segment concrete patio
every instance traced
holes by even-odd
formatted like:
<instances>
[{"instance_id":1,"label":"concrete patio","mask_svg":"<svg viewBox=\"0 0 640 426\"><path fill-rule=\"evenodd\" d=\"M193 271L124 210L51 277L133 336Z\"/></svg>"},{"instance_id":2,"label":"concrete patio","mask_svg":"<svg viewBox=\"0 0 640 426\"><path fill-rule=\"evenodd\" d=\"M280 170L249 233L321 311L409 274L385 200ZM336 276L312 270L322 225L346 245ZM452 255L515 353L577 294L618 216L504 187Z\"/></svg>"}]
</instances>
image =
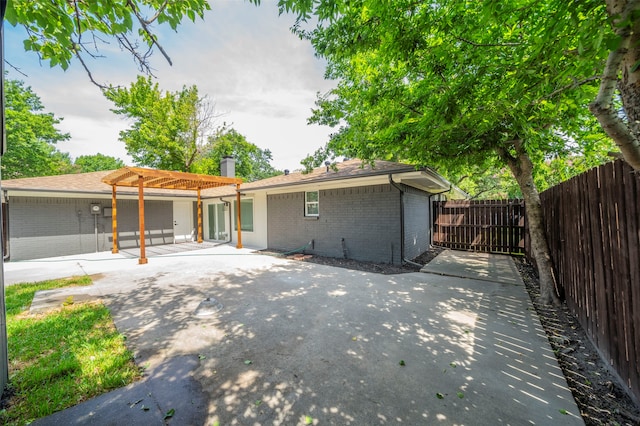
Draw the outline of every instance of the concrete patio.
<instances>
[{"instance_id":1,"label":"concrete patio","mask_svg":"<svg viewBox=\"0 0 640 426\"><path fill-rule=\"evenodd\" d=\"M510 257L486 259L471 253L440 254L433 265L448 263L450 274L415 273L387 276L287 260L223 246L151 259L147 265L137 265L134 259L30 263L33 268L51 269L53 277L75 268L96 275L93 286L41 294L41 298L83 293L103 300L110 308L117 327L125 335L138 363L148 369L147 379L40 420L33 424L164 424L162 414L175 407L171 424L306 424L453 424L583 424L582 419ZM209 315L197 315L199 305L209 297L223 305L222 309ZM27 269L6 264L7 282L22 281L21 276L32 277ZM140 394L156 409L146 412L128 405Z\"/></svg>"}]
</instances>

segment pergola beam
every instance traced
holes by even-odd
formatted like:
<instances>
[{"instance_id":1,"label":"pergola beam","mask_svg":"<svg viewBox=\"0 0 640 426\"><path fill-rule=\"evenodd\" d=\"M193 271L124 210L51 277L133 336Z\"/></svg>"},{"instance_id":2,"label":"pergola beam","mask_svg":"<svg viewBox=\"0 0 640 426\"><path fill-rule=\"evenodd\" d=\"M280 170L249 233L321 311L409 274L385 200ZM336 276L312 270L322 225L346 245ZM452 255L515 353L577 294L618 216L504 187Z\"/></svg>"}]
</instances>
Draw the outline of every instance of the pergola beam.
<instances>
[{"instance_id":1,"label":"pergola beam","mask_svg":"<svg viewBox=\"0 0 640 426\"><path fill-rule=\"evenodd\" d=\"M205 189L236 184L237 196L237 221L238 227L237 232L238 248L242 248L240 206L240 186L243 179L170 171L158 170L134 167L124 167L105 176L101 181L112 186L112 216L113 244L112 253L118 253L116 186L138 187L138 196L140 236L140 256L139 263L144 265L148 262L145 252L144 196L144 188L158 189L193 190L197 191L198 235L197 239L198 243L203 243L203 224L201 200L201 191Z\"/></svg>"}]
</instances>

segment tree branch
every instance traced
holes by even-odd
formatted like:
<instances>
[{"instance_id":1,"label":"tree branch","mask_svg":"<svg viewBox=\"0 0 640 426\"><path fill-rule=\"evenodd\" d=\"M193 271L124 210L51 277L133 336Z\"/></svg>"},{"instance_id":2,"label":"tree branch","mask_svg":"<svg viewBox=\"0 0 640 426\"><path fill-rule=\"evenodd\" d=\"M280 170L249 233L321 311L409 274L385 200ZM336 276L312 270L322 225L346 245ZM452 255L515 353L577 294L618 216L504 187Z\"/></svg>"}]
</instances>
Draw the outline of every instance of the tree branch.
<instances>
[{"instance_id":1,"label":"tree branch","mask_svg":"<svg viewBox=\"0 0 640 426\"><path fill-rule=\"evenodd\" d=\"M460 41L464 42L471 45L475 47L513 47L520 46L523 44L521 43L476 43L470 40L457 36L455 38Z\"/></svg>"},{"instance_id":2,"label":"tree branch","mask_svg":"<svg viewBox=\"0 0 640 426\"><path fill-rule=\"evenodd\" d=\"M152 44L156 46L160 51L170 65L173 65L170 57L159 43L156 36L149 30L147 23L143 17L140 14L135 5L131 0L127 0L127 3L138 20L141 26L152 42Z\"/></svg>"},{"instance_id":3,"label":"tree branch","mask_svg":"<svg viewBox=\"0 0 640 426\"><path fill-rule=\"evenodd\" d=\"M472 199L470 200L478 199L483 194L491 191L496 189L499 185L496 184L482 190L478 192L470 198Z\"/></svg>"},{"instance_id":4,"label":"tree branch","mask_svg":"<svg viewBox=\"0 0 640 426\"><path fill-rule=\"evenodd\" d=\"M138 53L138 46L133 44L124 34L114 35L118 41L119 45L130 53L134 58L135 62L137 62L139 70L145 74L153 76L153 74L147 58L149 57L150 50L143 54Z\"/></svg>"},{"instance_id":5,"label":"tree branch","mask_svg":"<svg viewBox=\"0 0 640 426\"><path fill-rule=\"evenodd\" d=\"M73 3L74 4L75 18L78 31L78 38L77 43L80 44L82 35L81 28L80 10L76 0L74 0ZM75 42L74 44L74 52L75 50Z\"/></svg>"},{"instance_id":6,"label":"tree branch","mask_svg":"<svg viewBox=\"0 0 640 426\"><path fill-rule=\"evenodd\" d=\"M588 83L602 78L601 74L584 79L580 81L575 81L571 84L565 86L555 90L549 94L544 96L542 99L549 99L567 90L570 90Z\"/></svg>"},{"instance_id":7,"label":"tree branch","mask_svg":"<svg viewBox=\"0 0 640 426\"><path fill-rule=\"evenodd\" d=\"M516 158L503 146L496 146L495 149L499 156L504 162L508 164L516 162Z\"/></svg>"},{"instance_id":8,"label":"tree branch","mask_svg":"<svg viewBox=\"0 0 640 426\"><path fill-rule=\"evenodd\" d=\"M85 70L91 82L92 83L99 88L103 90L107 90L108 86L98 83L94 78L90 70L84 61L81 55L80 56L80 52L76 51L75 54L76 57L80 62L82 66Z\"/></svg>"},{"instance_id":9,"label":"tree branch","mask_svg":"<svg viewBox=\"0 0 640 426\"><path fill-rule=\"evenodd\" d=\"M166 7L168 3L168 0L164 0L166 1L157 9L156 14L149 19L148 19L144 21L148 24L152 24L159 16Z\"/></svg>"},{"instance_id":10,"label":"tree branch","mask_svg":"<svg viewBox=\"0 0 640 426\"><path fill-rule=\"evenodd\" d=\"M28 77L28 75L23 72L22 71L7 60L5 58L4 63L6 64L11 68L13 69L20 74L25 77Z\"/></svg>"},{"instance_id":11,"label":"tree branch","mask_svg":"<svg viewBox=\"0 0 640 426\"><path fill-rule=\"evenodd\" d=\"M590 110L598 120L605 131L614 141L619 148L627 162L636 170L640 170L640 143L637 138L619 115L613 105L613 101L618 81L618 76L622 62L630 46L632 32L629 26L617 27L614 22L614 31L620 38L620 44L617 49L610 52L607 58L598 93L595 100L589 106ZM619 21L624 22L637 6L634 2L629 2L623 11Z\"/></svg>"}]
</instances>

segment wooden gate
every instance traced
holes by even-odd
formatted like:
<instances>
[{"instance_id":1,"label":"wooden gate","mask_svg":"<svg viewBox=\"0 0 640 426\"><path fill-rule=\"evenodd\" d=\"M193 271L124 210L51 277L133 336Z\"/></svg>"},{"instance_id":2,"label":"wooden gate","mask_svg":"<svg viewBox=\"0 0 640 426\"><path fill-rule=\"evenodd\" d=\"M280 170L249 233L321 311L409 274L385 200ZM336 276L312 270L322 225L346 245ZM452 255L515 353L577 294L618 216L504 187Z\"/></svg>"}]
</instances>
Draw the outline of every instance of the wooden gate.
<instances>
[{"instance_id":1,"label":"wooden gate","mask_svg":"<svg viewBox=\"0 0 640 426\"><path fill-rule=\"evenodd\" d=\"M495 253L524 254L526 233L525 208L524 201L519 199L510 200L462 200L434 201L434 224L433 241L434 245L455 249Z\"/></svg>"}]
</instances>

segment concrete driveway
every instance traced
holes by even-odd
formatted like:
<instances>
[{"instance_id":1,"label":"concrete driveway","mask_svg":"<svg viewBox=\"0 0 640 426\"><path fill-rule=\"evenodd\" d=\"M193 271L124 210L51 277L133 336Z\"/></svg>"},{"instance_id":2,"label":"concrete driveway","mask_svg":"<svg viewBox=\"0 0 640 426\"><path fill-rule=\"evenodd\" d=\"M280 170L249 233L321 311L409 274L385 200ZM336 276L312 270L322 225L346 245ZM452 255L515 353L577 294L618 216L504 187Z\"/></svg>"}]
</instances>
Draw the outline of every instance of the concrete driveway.
<instances>
[{"instance_id":1,"label":"concrete driveway","mask_svg":"<svg viewBox=\"0 0 640 426\"><path fill-rule=\"evenodd\" d=\"M497 282L484 275L481 280L423 273L387 276L275 258L225 246L176 256L151 258L148 265L124 264L119 271L110 266L87 290L72 289L38 296L49 300L81 292L101 297L110 308L117 327L125 335L138 363L148 369L147 379L36 422L40 424L149 424L165 424L162 414L174 407L175 415L166 423L211 425L316 424L358 425L369 424L438 424L455 425L496 424L584 424L521 281L510 276ZM454 258L469 277L467 260L481 269L489 263L471 252ZM152 400L155 409L145 413L132 403L138 394ZM500 270L514 270L511 258L505 257L498 262L508 262ZM15 280L9 263L6 274L9 280ZM93 262L81 268L97 268Z\"/></svg>"}]
</instances>

